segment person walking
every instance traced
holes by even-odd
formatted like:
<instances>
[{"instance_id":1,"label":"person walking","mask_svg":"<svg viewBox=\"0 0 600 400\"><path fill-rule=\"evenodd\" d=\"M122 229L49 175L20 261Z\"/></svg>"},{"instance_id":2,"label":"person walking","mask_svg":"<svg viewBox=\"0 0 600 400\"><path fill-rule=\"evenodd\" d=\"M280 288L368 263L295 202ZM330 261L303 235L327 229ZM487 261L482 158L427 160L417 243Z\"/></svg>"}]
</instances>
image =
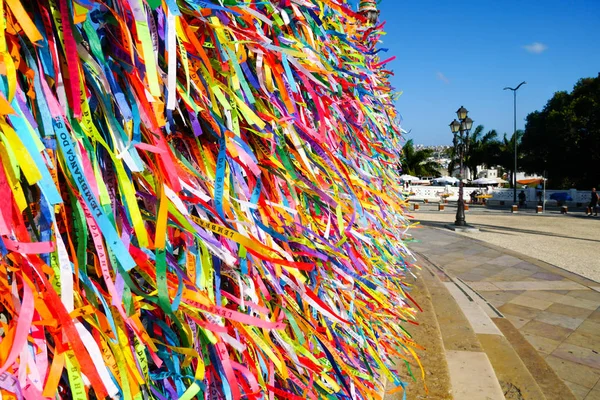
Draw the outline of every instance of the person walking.
<instances>
[{"instance_id":1,"label":"person walking","mask_svg":"<svg viewBox=\"0 0 600 400\"><path fill-rule=\"evenodd\" d=\"M518 196L519 200L519 208L525 208L526 206L526 195L524 191L522 189Z\"/></svg>"},{"instance_id":2,"label":"person walking","mask_svg":"<svg viewBox=\"0 0 600 400\"><path fill-rule=\"evenodd\" d=\"M586 215L592 216L592 213L594 216L598 216L598 206L599 196L596 190L596 188L592 188L591 196L591 200L588 207L589 214Z\"/></svg>"}]
</instances>

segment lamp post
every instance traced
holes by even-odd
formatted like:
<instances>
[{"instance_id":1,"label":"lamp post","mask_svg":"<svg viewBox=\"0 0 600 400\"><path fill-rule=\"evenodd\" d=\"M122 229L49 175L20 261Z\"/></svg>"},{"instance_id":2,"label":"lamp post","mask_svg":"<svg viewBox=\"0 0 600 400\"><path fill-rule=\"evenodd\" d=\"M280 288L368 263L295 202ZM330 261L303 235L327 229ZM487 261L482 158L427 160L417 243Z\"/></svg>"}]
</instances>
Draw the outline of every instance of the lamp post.
<instances>
[{"instance_id":1,"label":"lamp post","mask_svg":"<svg viewBox=\"0 0 600 400\"><path fill-rule=\"evenodd\" d=\"M514 142L514 161L513 182L513 204L516 204L517 200L516 176L517 172L517 143L516 130L517 132L516 125L516 98L517 90L523 85L527 82L523 81L515 88L506 87L502 90L509 90L513 91L514 99L514 132L513 136Z\"/></svg>"},{"instance_id":2,"label":"lamp post","mask_svg":"<svg viewBox=\"0 0 600 400\"><path fill-rule=\"evenodd\" d=\"M367 20L370 24L375 25L379 17L380 12L377 8L376 0L359 0L359 11Z\"/></svg>"},{"instance_id":3,"label":"lamp post","mask_svg":"<svg viewBox=\"0 0 600 400\"><path fill-rule=\"evenodd\" d=\"M460 172L459 193L459 197L455 223L455 226L466 226L464 207L463 186L464 188L463 177L463 173L464 155L468 145L469 136L469 132L472 127L473 121L472 119L468 117L468 111L462 106L456 111L458 119L453 120L450 124L451 131L454 135L453 142L456 150L458 150L460 162Z\"/></svg>"}]
</instances>

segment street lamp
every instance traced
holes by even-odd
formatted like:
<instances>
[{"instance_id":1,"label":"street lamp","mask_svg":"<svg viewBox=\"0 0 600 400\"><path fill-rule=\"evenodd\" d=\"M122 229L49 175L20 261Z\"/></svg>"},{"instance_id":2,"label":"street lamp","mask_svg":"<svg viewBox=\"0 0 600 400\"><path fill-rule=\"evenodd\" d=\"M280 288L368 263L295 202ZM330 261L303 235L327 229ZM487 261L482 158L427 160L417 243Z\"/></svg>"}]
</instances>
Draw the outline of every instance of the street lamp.
<instances>
[{"instance_id":1,"label":"street lamp","mask_svg":"<svg viewBox=\"0 0 600 400\"><path fill-rule=\"evenodd\" d=\"M375 25L379 17L380 12L377 8L376 0L360 0L359 5L359 13L363 15L367 19L370 24Z\"/></svg>"},{"instance_id":2,"label":"street lamp","mask_svg":"<svg viewBox=\"0 0 600 400\"><path fill-rule=\"evenodd\" d=\"M516 204L517 200L516 176L517 170L517 139L516 130L517 132L516 125L516 98L517 90L523 85L527 82L523 81L515 88L506 87L502 90L512 90L514 97L514 132L513 136L514 142L514 159L513 184L513 204Z\"/></svg>"},{"instance_id":3,"label":"street lamp","mask_svg":"<svg viewBox=\"0 0 600 400\"><path fill-rule=\"evenodd\" d=\"M469 132L472 127L473 121L472 119L468 117L468 110L462 106L456 111L458 119L454 119L449 126L454 136L453 141L456 150L458 150L460 162L460 172L459 195L458 206L456 215L455 226L466 226L464 207L463 186L464 188L463 177L463 171L464 155L469 138Z\"/></svg>"}]
</instances>

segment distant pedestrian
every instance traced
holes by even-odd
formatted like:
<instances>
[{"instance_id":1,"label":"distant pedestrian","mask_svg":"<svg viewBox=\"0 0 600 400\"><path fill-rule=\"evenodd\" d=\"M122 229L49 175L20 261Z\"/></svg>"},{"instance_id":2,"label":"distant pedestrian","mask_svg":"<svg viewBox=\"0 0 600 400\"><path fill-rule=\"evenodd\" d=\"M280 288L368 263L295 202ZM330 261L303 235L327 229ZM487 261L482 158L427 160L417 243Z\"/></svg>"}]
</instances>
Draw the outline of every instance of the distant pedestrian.
<instances>
[{"instance_id":1,"label":"distant pedestrian","mask_svg":"<svg viewBox=\"0 0 600 400\"><path fill-rule=\"evenodd\" d=\"M538 202L538 205L542 205L542 198L543 194L542 189L542 185L540 184L538 184L536 188L536 194Z\"/></svg>"},{"instance_id":2,"label":"distant pedestrian","mask_svg":"<svg viewBox=\"0 0 600 400\"><path fill-rule=\"evenodd\" d=\"M471 202L472 204L476 204L477 202L477 197L479 193L477 190L475 190L470 193Z\"/></svg>"},{"instance_id":3,"label":"distant pedestrian","mask_svg":"<svg viewBox=\"0 0 600 400\"><path fill-rule=\"evenodd\" d=\"M596 188L592 188L591 196L591 200L588 207L588 212L590 213L586 214L592 216L590 215L598 216L598 206L599 196L596 190Z\"/></svg>"},{"instance_id":4,"label":"distant pedestrian","mask_svg":"<svg viewBox=\"0 0 600 400\"><path fill-rule=\"evenodd\" d=\"M522 189L518 196L519 200L519 207L526 207L526 195L524 191Z\"/></svg>"}]
</instances>

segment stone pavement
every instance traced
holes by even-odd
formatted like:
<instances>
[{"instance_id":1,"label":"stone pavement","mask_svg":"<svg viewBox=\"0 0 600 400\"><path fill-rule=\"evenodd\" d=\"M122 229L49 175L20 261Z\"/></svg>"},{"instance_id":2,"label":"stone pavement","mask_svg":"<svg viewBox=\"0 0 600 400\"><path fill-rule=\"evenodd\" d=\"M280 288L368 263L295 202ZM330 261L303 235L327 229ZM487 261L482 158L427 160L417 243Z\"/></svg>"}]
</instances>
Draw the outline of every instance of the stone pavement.
<instances>
[{"instance_id":1,"label":"stone pavement","mask_svg":"<svg viewBox=\"0 0 600 400\"><path fill-rule=\"evenodd\" d=\"M499 311L513 324L569 387L578 400L600 400L600 284L559 268L521 254L444 230L435 228L422 228L409 231L419 242L410 244L410 248L436 265L441 266L448 275L463 281Z\"/></svg>"}]
</instances>

